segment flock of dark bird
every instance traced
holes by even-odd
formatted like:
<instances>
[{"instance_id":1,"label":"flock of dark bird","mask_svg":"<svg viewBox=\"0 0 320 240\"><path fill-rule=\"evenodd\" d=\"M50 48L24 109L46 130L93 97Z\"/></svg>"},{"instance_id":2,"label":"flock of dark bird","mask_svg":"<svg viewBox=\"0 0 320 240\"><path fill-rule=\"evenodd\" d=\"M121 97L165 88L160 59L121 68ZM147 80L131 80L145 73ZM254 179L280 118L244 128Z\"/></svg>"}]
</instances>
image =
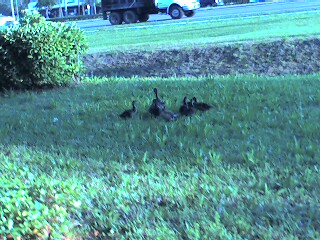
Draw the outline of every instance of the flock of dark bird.
<instances>
[{"instance_id":1,"label":"flock of dark bird","mask_svg":"<svg viewBox=\"0 0 320 240\"><path fill-rule=\"evenodd\" d=\"M173 112L166 109L165 103L164 100L159 97L158 94L157 88L154 88L155 97L156 97L152 102L151 106L149 108L148 112L152 115L156 117L161 117L167 121L174 121L178 119L179 114ZM202 102L198 102L195 96L190 100L189 101L187 97L184 97L182 104L179 109L179 112L181 116L192 116L197 110L203 112L213 108L213 106L209 104ZM136 106L136 101L132 101L132 108L121 113L119 116L124 119L132 118L133 116L137 114L138 110Z\"/></svg>"}]
</instances>

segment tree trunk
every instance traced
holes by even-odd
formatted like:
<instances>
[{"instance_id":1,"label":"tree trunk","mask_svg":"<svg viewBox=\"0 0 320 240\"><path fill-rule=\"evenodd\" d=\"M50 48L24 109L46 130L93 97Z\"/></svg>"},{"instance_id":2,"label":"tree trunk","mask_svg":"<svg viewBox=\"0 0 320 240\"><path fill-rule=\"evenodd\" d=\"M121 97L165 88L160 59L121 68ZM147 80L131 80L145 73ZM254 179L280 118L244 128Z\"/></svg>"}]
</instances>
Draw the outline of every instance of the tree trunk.
<instances>
[{"instance_id":1,"label":"tree trunk","mask_svg":"<svg viewBox=\"0 0 320 240\"><path fill-rule=\"evenodd\" d=\"M68 8L67 10L68 6L66 5L68 5L67 1L69 0L64 0L65 7L64 5L65 11L65 16L68 16Z\"/></svg>"},{"instance_id":2,"label":"tree trunk","mask_svg":"<svg viewBox=\"0 0 320 240\"><path fill-rule=\"evenodd\" d=\"M77 12L78 10L77 15L81 15L80 2L80 0L78 0L78 8Z\"/></svg>"},{"instance_id":3,"label":"tree trunk","mask_svg":"<svg viewBox=\"0 0 320 240\"><path fill-rule=\"evenodd\" d=\"M14 7L13 0L10 1L11 5L12 17L15 19Z\"/></svg>"},{"instance_id":4,"label":"tree trunk","mask_svg":"<svg viewBox=\"0 0 320 240\"><path fill-rule=\"evenodd\" d=\"M16 15L17 19L15 20L19 20L19 9L18 0L16 0L15 3L16 7L15 5L16 9Z\"/></svg>"},{"instance_id":5,"label":"tree trunk","mask_svg":"<svg viewBox=\"0 0 320 240\"><path fill-rule=\"evenodd\" d=\"M63 17L64 16L63 13L62 7L60 5L59 10L59 17Z\"/></svg>"},{"instance_id":6,"label":"tree trunk","mask_svg":"<svg viewBox=\"0 0 320 240\"><path fill-rule=\"evenodd\" d=\"M96 5L96 0L93 0L93 13L94 15L97 14Z\"/></svg>"},{"instance_id":7,"label":"tree trunk","mask_svg":"<svg viewBox=\"0 0 320 240\"><path fill-rule=\"evenodd\" d=\"M50 8L46 7L46 14L45 12L46 16L46 20L47 19L51 18L49 16L49 9Z\"/></svg>"}]
</instances>

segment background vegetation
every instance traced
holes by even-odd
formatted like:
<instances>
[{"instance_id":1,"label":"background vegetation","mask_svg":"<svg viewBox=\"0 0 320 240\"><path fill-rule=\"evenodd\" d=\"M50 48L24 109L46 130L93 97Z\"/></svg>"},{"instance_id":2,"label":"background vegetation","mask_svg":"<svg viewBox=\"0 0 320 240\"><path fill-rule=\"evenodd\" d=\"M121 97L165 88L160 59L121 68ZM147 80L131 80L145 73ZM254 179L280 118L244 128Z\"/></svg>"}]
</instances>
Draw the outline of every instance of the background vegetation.
<instances>
[{"instance_id":1,"label":"background vegetation","mask_svg":"<svg viewBox=\"0 0 320 240\"><path fill-rule=\"evenodd\" d=\"M320 26L314 23L320 22L320 15L317 11L316 13L304 13L263 15L259 17L235 18L223 19L209 18L200 22L189 19L181 21L170 21L170 24L156 23L151 22L129 26L113 26L97 29L93 32L89 31L85 32L90 46L88 53L115 52L122 52L146 50L152 51L185 48L191 49L196 47L219 46L229 44L242 43L246 41L263 42L268 42L285 38L289 38L320 37Z\"/></svg>"},{"instance_id":2,"label":"background vegetation","mask_svg":"<svg viewBox=\"0 0 320 240\"><path fill-rule=\"evenodd\" d=\"M89 54L83 56L83 60L86 67L87 74L98 76L115 76L126 77L139 76L143 77L158 76L166 77L177 76L181 77L186 76L195 76L237 74L261 74L268 75L295 74L307 74L318 72L320 68L320 50L320 38L310 37L311 38L289 39L282 39L259 43L252 41L234 44L201 47L154 50L148 50L121 52L112 52Z\"/></svg>"},{"instance_id":3,"label":"background vegetation","mask_svg":"<svg viewBox=\"0 0 320 240\"><path fill-rule=\"evenodd\" d=\"M320 20L320 13L299 13L264 15L256 17L217 19L213 17L199 22L192 19L176 22L170 20L170 24L162 23L154 23L138 24L130 26L120 26L96 29L86 32L87 37L90 44L89 54L83 56L84 61L88 75L130 77L138 75L143 77L154 76L170 77L174 75L179 76L221 75L230 74L261 74L270 75L293 74L308 74L319 71L320 43L320 27L314 23Z\"/></svg>"}]
</instances>

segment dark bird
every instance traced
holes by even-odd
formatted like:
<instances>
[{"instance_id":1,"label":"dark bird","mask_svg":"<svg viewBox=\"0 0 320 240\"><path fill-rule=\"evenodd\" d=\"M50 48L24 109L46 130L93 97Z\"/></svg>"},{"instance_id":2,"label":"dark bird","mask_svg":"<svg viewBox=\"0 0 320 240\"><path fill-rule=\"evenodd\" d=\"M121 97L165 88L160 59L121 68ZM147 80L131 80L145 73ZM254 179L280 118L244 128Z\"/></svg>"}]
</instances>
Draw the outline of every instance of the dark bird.
<instances>
[{"instance_id":1,"label":"dark bird","mask_svg":"<svg viewBox=\"0 0 320 240\"><path fill-rule=\"evenodd\" d=\"M157 98L153 99L152 103L148 111L151 114L157 117L158 116L159 116L161 111L165 109L165 102L161 99L159 98L157 88L154 88L154 92L156 97Z\"/></svg>"},{"instance_id":2,"label":"dark bird","mask_svg":"<svg viewBox=\"0 0 320 240\"><path fill-rule=\"evenodd\" d=\"M203 102L197 102L197 101L196 97L193 97L193 106L198 110L202 111L206 111L212 108L213 108L213 106Z\"/></svg>"},{"instance_id":3,"label":"dark bird","mask_svg":"<svg viewBox=\"0 0 320 240\"><path fill-rule=\"evenodd\" d=\"M187 116L188 105L187 102L187 97L185 96L183 100L182 104L179 109L179 113L182 115Z\"/></svg>"},{"instance_id":4,"label":"dark bird","mask_svg":"<svg viewBox=\"0 0 320 240\"><path fill-rule=\"evenodd\" d=\"M153 90L155 94L157 102L163 105L165 105L164 99L163 101L158 95L158 91L157 88L154 88Z\"/></svg>"},{"instance_id":5,"label":"dark bird","mask_svg":"<svg viewBox=\"0 0 320 240\"><path fill-rule=\"evenodd\" d=\"M158 116L159 116L161 111L165 109L165 106L160 103L155 99L153 99L152 103L148 111L151 114L157 117Z\"/></svg>"},{"instance_id":6,"label":"dark bird","mask_svg":"<svg viewBox=\"0 0 320 240\"><path fill-rule=\"evenodd\" d=\"M133 101L132 104L132 109L126 110L122 113L119 116L124 119L131 118L137 113L137 108L135 104L136 104L136 101Z\"/></svg>"},{"instance_id":7,"label":"dark bird","mask_svg":"<svg viewBox=\"0 0 320 240\"><path fill-rule=\"evenodd\" d=\"M160 116L167 121L173 121L177 120L178 116L178 115L170 111L163 109L165 110L160 111Z\"/></svg>"},{"instance_id":8,"label":"dark bird","mask_svg":"<svg viewBox=\"0 0 320 240\"><path fill-rule=\"evenodd\" d=\"M196 111L194 104L194 99L191 99L191 101L189 101L187 105L188 105L187 117L188 116L189 116L193 115Z\"/></svg>"},{"instance_id":9,"label":"dark bird","mask_svg":"<svg viewBox=\"0 0 320 240\"><path fill-rule=\"evenodd\" d=\"M193 115L193 114L195 111L193 104L193 99L189 102L187 102L187 97L184 97L182 105L180 106L179 113L184 116L189 116Z\"/></svg>"}]
</instances>

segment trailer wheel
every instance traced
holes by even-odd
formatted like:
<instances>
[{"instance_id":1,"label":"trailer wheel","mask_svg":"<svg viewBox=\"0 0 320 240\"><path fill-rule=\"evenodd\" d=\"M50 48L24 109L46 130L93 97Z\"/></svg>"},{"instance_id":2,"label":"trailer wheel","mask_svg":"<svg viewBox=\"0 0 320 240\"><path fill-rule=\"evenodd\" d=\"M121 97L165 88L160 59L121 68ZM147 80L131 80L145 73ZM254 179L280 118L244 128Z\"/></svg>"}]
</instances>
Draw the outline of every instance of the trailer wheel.
<instances>
[{"instance_id":1,"label":"trailer wheel","mask_svg":"<svg viewBox=\"0 0 320 240\"><path fill-rule=\"evenodd\" d=\"M139 16L138 20L141 22L147 22L149 18L149 15L147 14L143 14Z\"/></svg>"},{"instance_id":2,"label":"trailer wheel","mask_svg":"<svg viewBox=\"0 0 320 240\"><path fill-rule=\"evenodd\" d=\"M195 15L195 11L193 10L189 10L191 11L185 11L184 13L186 17L193 17Z\"/></svg>"},{"instance_id":3,"label":"trailer wheel","mask_svg":"<svg viewBox=\"0 0 320 240\"><path fill-rule=\"evenodd\" d=\"M173 19L181 19L184 13L181 7L177 5L174 5L170 7L170 15L172 18Z\"/></svg>"},{"instance_id":4,"label":"trailer wheel","mask_svg":"<svg viewBox=\"0 0 320 240\"><path fill-rule=\"evenodd\" d=\"M129 11L125 11L123 15L124 21L127 24L136 23L138 21L138 17L136 13L137 12L135 12L131 10L127 10Z\"/></svg>"},{"instance_id":5,"label":"trailer wheel","mask_svg":"<svg viewBox=\"0 0 320 240\"><path fill-rule=\"evenodd\" d=\"M117 12L111 12L109 16L109 20L112 26L113 25L117 25L121 24L123 20L122 21L122 17L121 13Z\"/></svg>"}]
</instances>

